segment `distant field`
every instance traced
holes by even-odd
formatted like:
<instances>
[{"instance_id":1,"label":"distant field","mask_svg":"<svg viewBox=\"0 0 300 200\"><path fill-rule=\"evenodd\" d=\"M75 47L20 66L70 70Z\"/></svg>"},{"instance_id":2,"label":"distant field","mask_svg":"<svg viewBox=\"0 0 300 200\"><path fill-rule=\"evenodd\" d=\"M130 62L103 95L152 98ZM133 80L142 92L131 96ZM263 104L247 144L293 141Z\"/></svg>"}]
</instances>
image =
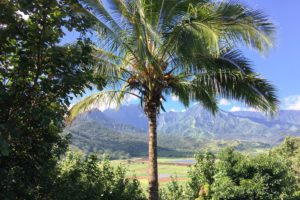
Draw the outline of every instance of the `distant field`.
<instances>
[{"instance_id":1,"label":"distant field","mask_svg":"<svg viewBox=\"0 0 300 200\"><path fill-rule=\"evenodd\" d=\"M188 179L187 174L188 171L190 166L193 162L193 158L159 158L158 161L159 165L158 163L159 183L161 187L163 187L167 185L167 183L171 181L173 177L177 179L179 183L184 184L187 180ZM128 177L131 177L136 176L137 178L141 183L142 187L146 190L148 182L148 175L147 170L148 166L147 161L145 158L133 158L135 159L125 160L115 160L110 163L115 166L120 165L120 164L125 167L128 171L127 173Z\"/></svg>"},{"instance_id":2,"label":"distant field","mask_svg":"<svg viewBox=\"0 0 300 200\"><path fill-rule=\"evenodd\" d=\"M176 179L179 184L183 184L187 182L188 178L188 172L191 164L195 161L194 158L180 158L160 157L158 160L158 164L159 182L160 188L165 187L170 181L171 183L172 177ZM145 158L134 158L126 160L112 160L111 163L114 167L115 166L121 165L127 169L127 177L137 177L141 184L142 188L146 191L148 184L148 171L147 173L148 168L147 159ZM248 152L249 151L243 152L246 154L258 154L262 153L266 151L266 149L254 149Z\"/></svg>"}]
</instances>

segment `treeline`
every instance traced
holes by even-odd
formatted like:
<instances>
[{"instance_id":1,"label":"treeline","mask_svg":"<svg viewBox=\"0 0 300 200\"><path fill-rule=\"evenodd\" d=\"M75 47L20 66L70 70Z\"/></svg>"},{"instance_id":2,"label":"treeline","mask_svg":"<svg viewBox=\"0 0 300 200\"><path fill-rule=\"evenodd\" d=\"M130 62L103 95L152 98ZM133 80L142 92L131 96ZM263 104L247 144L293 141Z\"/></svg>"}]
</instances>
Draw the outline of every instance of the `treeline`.
<instances>
[{"instance_id":1,"label":"treeline","mask_svg":"<svg viewBox=\"0 0 300 200\"><path fill-rule=\"evenodd\" d=\"M201 151L195 155L196 163L189 168L188 177L189 179L185 185L181 185L176 182L176 176L173 180L166 188L162 188L160 192L160 199L165 200L192 200L196 199L201 200L238 200L242 199L253 200L296 200L300 199L300 137L288 137L279 146L260 154L252 155L241 153L231 148L224 148L222 151L214 153ZM69 178L64 177L63 180L68 180L77 187L80 185L78 177L84 176L85 170L89 172L94 171L88 168L94 165L87 165L88 162L99 162L94 155L84 157L83 154L69 152L59 165L61 177L66 176ZM119 167L115 169L111 168L106 171L124 172L122 173L111 173L111 177L119 175L120 180L127 180L128 187L134 187L136 193L132 193L133 195L132 199L137 198L145 198L140 190L138 180L134 179L128 182L125 175L126 169ZM77 179L70 179L70 175L81 168L85 165L85 169L81 175L77 175ZM101 169L105 166L110 166L108 160L104 159L98 166L97 170L101 175ZM110 186L110 180L99 176L102 182L108 181ZM95 199L101 199L100 195L92 197ZM93 173L94 180L98 177ZM69 185L67 181L62 185ZM90 180L88 182L92 183L94 181ZM67 189L65 190L72 191L72 189Z\"/></svg>"}]
</instances>

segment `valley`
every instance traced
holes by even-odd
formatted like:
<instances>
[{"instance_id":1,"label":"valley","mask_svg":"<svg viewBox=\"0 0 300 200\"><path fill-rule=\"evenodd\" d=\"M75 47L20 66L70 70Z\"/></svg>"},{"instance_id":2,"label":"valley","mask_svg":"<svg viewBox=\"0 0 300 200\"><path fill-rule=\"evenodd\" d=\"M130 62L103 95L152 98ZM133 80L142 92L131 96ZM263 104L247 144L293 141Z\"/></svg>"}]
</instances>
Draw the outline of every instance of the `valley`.
<instances>
[{"instance_id":1,"label":"valley","mask_svg":"<svg viewBox=\"0 0 300 200\"><path fill-rule=\"evenodd\" d=\"M158 152L160 157L192 157L194 153L200 150L207 150L216 152L225 147L233 147L239 151L254 154L258 153L275 146L283 141L286 136L300 136L300 111L295 111L283 110L279 111L277 116L271 118L257 112L228 112L220 110L215 116L207 111L200 105L195 105L184 112L168 112L160 114L158 120ZM109 154L112 159L126 159L134 157L143 157L147 156L147 119L138 105L124 105L117 111L113 109L102 111L96 110L92 110L79 116L71 125L65 129L65 134L70 134L72 146L80 149L88 153Z\"/></svg>"}]
</instances>

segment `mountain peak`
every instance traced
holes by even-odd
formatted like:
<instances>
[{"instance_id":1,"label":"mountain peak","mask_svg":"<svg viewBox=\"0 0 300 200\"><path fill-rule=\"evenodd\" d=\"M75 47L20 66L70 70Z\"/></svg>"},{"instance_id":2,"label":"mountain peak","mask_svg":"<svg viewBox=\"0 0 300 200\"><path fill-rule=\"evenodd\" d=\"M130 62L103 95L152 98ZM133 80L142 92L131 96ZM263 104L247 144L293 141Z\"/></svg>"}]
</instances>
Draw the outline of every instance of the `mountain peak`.
<instances>
[{"instance_id":1,"label":"mountain peak","mask_svg":"<svg viewBox=\"0 0 300 200\"><path fill-rule=\"evenodd\" d=\"M272 119L259 112L242 111L236 112L229 112L221 110L214 115L200 104L195 104L184 112L169 112L161 113L158 117L158 134L169 134L191 136L212 139L239 140L246 140L269 143L276 142L283 137L282 133L289 135L300 135L300 111L291 111L285 110L279 111L277 116ZM135 131L140 130L145 133L148 127L148 121L141 107L135 103L130 105L121 106L117 111L114 109L109 109L102 112L95 109L83 115L83 120L92 120L107 127L117 127L120 132L120 127L127 127L127 130L131 130Z\"/></svg>"}]
</instances>

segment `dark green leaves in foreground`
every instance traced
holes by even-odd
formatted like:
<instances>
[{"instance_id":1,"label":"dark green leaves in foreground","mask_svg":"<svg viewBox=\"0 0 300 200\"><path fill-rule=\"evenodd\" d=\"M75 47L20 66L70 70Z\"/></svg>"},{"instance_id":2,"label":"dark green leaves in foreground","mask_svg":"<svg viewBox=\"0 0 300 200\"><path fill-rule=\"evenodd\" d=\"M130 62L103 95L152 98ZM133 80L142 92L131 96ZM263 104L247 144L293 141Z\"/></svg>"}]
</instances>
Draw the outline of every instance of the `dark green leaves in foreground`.
<instances>
[{"instance_id":1,"label":"dark green leaves in foreground","mask_svg":"<svg viewBox=\"0 0 300 200\"><path fill-rule=\"evenodd\" d=\"M48 194L52 189L56 175L55 167L58 160L67 148L67 142L68 138L61 135L64 124L64 117L67 113L70 102L71 94L78 95L82 93L92 79L92 73L90 65L92 60L92 50L90 41L85 35L94 21L80 12L81 7L76 0L37 0L33 1L17 0L0 0L0 7L0 140L0 199L48 199ZM61 45L62 39L65 35L66 30L81 32L74 39L72 44Z\"/></svg>"}]
</instances>

